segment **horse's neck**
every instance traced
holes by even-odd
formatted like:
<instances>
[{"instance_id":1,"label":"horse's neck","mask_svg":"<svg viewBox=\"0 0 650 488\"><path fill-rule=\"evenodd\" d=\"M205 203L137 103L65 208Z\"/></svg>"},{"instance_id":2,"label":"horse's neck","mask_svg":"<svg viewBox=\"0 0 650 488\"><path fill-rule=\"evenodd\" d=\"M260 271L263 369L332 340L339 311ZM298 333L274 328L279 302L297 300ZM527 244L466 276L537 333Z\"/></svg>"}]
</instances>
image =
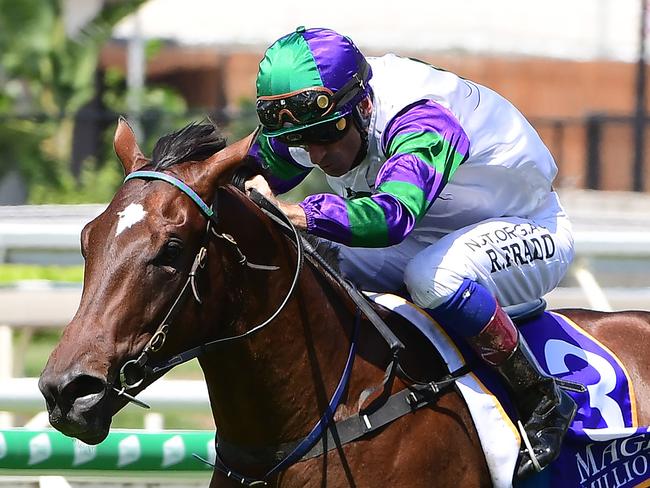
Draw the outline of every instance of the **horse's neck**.
<instances>
[{"instance_id":1,"label":"horse's neck","mask_svg":"<svg viewBox=\"0 0 650 488\"><path fill-rule=\"evenodd\" d=\"M261 331L249 339L227 345L201 360L210 392L213 412L218 430L224 439L246 445L270 445L295 439L306 435L322 414L339 380L347 358L354 315L338 293L312 268L306 265L301 272L299 282L292 298L277 318ZM229 314L238 317L231 333L239 333L264 321L281 303L289 288L293 272L291 264L295 257L288 255L278 261L280 271L241 271L242 281L229 292ZM212 298L222 301L224 296Z\"/></svg>"}]
</instances>

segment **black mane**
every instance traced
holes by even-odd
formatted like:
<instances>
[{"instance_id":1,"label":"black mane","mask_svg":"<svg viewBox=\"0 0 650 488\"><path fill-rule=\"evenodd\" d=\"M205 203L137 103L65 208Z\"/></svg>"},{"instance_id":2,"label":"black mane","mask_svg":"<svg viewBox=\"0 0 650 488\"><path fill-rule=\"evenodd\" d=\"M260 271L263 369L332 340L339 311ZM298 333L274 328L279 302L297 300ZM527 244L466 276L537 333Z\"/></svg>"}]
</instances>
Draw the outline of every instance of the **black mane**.
<instances>
[{"instance_id":1,"label":"black mane","mask_svg":"<svg viewBox=\"0 0 650 488\"><path fill-rule=\"evenodd\" d=\"M202 161L226 146L226 139L218 128L212 123L201 123L193 122L178 131L165 135L158 140L153 150L152 162L155 170L163 170L182 162L191 160Z\"/></svg>"}]
</instances>

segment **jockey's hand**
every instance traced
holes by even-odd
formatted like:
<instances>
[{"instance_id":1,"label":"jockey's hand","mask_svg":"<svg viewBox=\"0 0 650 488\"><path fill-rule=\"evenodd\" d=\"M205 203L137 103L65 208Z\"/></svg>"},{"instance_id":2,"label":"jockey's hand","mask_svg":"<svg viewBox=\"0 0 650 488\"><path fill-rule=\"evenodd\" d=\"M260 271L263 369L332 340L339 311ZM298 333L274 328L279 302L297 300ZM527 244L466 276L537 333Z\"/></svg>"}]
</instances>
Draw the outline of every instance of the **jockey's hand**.
<instances>
[{"instance_id":1,"label":"jockey's hand","mask_svg":"<svg viewBox=\"0 0 650 488\"><path fill-rule=\"evenodd\" d=\"M297 204L281 201L277 199L264 177L260 175L257 175L245 182L245 190L249 195L251 189L254 189L264 196L268 200L282 210L296 227L300 229L305 230L307 226L305 213L301 206Z\"/></svg>"},{"instance_id":2,"label":"jockey's hand","mask_svg":"<svg viewBox=\"0 0 650 488\"><path fill-rule=\"evenodd\" d=\"M278 201L265 178L261 175L257 175L250 179L245 182L245 189L247 194L250 195L252 189L254 189L258 192L268 200L275 205L278 206Z\"/></svg>"}]
</instances>

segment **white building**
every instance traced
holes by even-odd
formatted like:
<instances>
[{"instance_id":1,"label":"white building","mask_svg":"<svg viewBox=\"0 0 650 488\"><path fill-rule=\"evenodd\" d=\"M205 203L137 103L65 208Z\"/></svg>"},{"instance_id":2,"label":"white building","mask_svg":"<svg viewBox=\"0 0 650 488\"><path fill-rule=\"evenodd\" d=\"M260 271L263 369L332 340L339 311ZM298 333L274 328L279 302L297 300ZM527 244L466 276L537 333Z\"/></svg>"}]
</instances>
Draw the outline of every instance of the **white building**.
<instances>
[{"instance_id":1,"label":"white building","mask_svg":"<svg viewBox=\"0 0 650 488\"><path fill-rule=\"evenodd\" d=\"M309 27L329 27L350 36L362 49L452 51L482 54L505 54L587 60L600 59L631 61L638 56L639 20L642 0L549 0L541 1L519 0L432 0L370 1L330 0L324 3L293 0L270 2L263 0L236 1L196 0L149 0L139 11L140 28L144 38L162 38L192 45L198 44L267 46L275 39L301 25ZM120 22L114 32L117 37L129 38L136 28L135 15ZM89 4L88 0L72 0L71 2Z\"/></svg>"}]
</instances>

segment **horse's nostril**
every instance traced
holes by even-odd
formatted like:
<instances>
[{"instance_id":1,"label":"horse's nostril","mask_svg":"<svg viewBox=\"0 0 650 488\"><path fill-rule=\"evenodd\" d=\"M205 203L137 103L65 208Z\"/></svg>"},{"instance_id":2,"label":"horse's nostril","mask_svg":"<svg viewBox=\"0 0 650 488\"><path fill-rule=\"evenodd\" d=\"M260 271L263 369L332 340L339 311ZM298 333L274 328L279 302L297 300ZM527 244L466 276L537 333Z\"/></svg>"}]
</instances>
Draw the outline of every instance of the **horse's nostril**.
<instances>
[{"instance_id":1,"label":"horse's nostril","mask_svg":"<svg viewBox=\"0 0 650 488\"><path fill-rule=\"evenodd\" d=\"M76 377L65 386L61 392L61 397L66 399L72 404L75 400L93 395L102 394L105 390L105 383L99 378L89 375L82 374Z\"/></svg>"},{"instance_id":2,"label":"horse's nostril","mask_svg":"<svg viewBox=\"0 0 650 488\"><path fill-rule=\"evenodd\" d=\"M53 411L56 406L56 402L52 396L48 395L47 395L44 397L46 402L46 407L48 411L49 412Z\"/></svg>"},{"instance_id":3,"label":"horse's nostril","mask_svg":"<svg viewBox=\"0 0 650 488\"><path fill-rule=\"evenodd\" d=\"M54 384L44 375L39 379L39 388L46 402L48 412L52 412L52 411L56 406L56 388Z\"/></svg>"}]
</instances>

